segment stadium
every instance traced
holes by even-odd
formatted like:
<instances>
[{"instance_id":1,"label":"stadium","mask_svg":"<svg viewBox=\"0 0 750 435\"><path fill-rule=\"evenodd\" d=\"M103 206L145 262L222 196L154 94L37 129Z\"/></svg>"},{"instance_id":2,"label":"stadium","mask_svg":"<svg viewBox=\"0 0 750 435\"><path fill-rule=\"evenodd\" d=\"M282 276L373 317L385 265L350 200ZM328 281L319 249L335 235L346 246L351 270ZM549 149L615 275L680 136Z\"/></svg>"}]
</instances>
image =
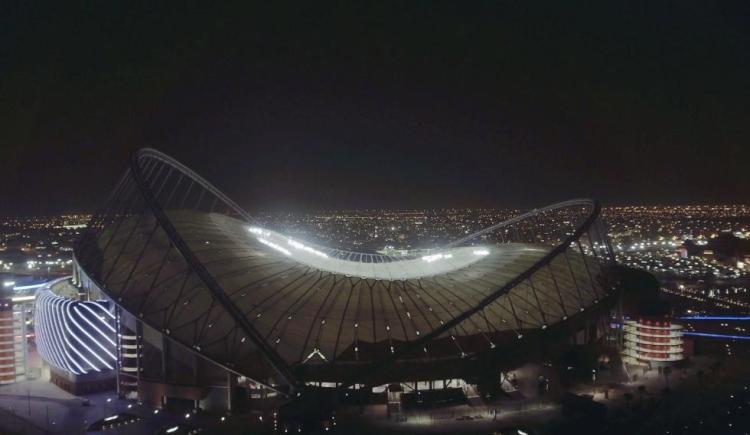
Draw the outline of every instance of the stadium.
<instances>
[{"instance_id":1,"label":"stadium","mask_svg":"<svg viewBox=\"0 0 750 435\"><path fill-rule=\"evenodd\" d=\"M246 397L273 397L290 401L311 387L353 391L382 391L385 385L404 383L435 389L460 383L480 385L497 379L498 374L531 360L543 361L567 346L604 340L619 294L612 253L596 200L573 200L530 211L438 247L390 255L341 250L284 235L283 229L265 227L207 181L169 156L149 148L134 153L130 164L111 195L94 216L75 249L73 284L102 311L116 343L115 373L118 393L158 405L173 401L191 401L205 409L234 409L240 389ZM48 343L46 355L58 369L87 370L85 360L64 357ZM65 311L70 303L49 296L44 306Z\"/></svg>"}]
</instances>

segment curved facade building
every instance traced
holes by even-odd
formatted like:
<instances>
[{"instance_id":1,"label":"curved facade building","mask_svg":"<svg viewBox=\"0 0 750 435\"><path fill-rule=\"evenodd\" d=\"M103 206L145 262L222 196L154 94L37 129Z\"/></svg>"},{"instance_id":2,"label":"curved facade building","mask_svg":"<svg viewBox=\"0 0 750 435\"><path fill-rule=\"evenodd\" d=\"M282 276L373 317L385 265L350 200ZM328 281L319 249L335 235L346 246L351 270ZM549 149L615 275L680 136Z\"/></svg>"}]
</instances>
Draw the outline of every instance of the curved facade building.
<instances>
[{"instance_id":1,"label":"curved facade building","mask_svg":"<svg viewBox=\"0 0 750 435\"><path fill-rule=\"evenodd\" d=\"M629 320L624 322L624 349L625 361L636 365L665 364L670 364L684 359L683 339L682 326L672 323L669 319L661 317L649 318L640 317L636 320Z\"/></svg>"},{"instance_id":2,"label":"curved facade building","mask_svg":"<svg viewBox=\"0 0 750 435\"><path fill-rule=\"evenodd\" d=\"M194 172L162 153L147 148L133 155L129 167L110 198L92 220L75 253L79 280L100 290L140 326L132 326L134 337L159 333L170 343L196 354L227 371L271 385L293 389L306 382L323 381L346 385L369 382L382 382L415 375L444 377L437 363L452 370L484 360L501 361L526 342L545 336L590 334L593 319L610 308L614 286L608 275L614 258L599 216L599 204L590 200L575 200L537 209L468 236L443 247L406 255L392 256L344 251L299 240L259 224L236 204Z\"/></svg>"},{"instance_id":3,"label":"curved facade building","mask_svg":"<svg viewBox=\"0 0 750 435\"><path fill-rule=\"evenodd\" d=\"M68 276L46 283L37 291L34 306L34 322L36 349L43 360L48 363L52 382L64 389L75 394L89 393L112 388L115 382L115 370L118 366L117 327L113 306L110 301L100 299L94 295L84 295L86 300L81 300L78 290Z\"/></svg>"},{"instance_id":4,"label":"curved facade building","mask_svg":"<svg viewBox=\"0 0 750 435\"><path fill-rule=\"evenodd\" d=\"M112 314L107 302L93 301L76 301L59 296L47 289L43 289L37 295L34 312L36 339L38 350L43 359L56 368L77 375L82 375L93 372L111 371L115 368L117 359L116 355L114 315Z\"/></svg>"}]
</instances>

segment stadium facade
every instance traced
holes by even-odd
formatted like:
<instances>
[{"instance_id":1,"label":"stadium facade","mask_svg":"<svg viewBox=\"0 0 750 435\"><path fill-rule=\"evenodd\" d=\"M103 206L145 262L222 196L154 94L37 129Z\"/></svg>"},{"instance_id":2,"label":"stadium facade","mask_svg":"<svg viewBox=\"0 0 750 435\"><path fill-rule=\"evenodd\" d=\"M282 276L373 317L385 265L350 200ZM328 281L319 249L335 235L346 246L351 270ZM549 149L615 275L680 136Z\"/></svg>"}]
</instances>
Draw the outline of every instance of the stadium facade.
<instances>
[{"instance_id":1,"label":"stadium facade","mask_svg":"<svg viewBox=\"0 0 750 435\"><path fill-rule=\"evenodd\" d=\"M618 288L612 277L613 255L595 200L574 200L536 209L457 240L441 248L390 255L352 252L318 245L284 235L282 231L264 227L219 190L185 166L156 150L144 149L137 152L110 197L93 218L75 250L73 281L89 300L111 300L112 326L115 330L117 391L155 404L170 399L201 401L202 407L232 408L233 390L240 388L291 398L308 384L357 389L397 382L429 382L457 378L471 380L478 373L512 368L532 358L541 360L564 344L595 342L607 334L610 315L618 297ZM50 300L45 306L63 308L66 302Z\"/></svg>"},{"instance_id":2,"label":"stadium facade","mask_svg":"<svg viewBox=\"0 0 750 435\"><path fill-rule=\"evenodd\" d=\"M36 347L40 355L49 364L51 381L62 388L75 394L81 394L110 389L114 386L114 371L118 363L116 343L116 329L113 304L106 299L78 301L78 291L67 277L48 282L37 291L34 311Z\"/></svg>"}]
</instances>

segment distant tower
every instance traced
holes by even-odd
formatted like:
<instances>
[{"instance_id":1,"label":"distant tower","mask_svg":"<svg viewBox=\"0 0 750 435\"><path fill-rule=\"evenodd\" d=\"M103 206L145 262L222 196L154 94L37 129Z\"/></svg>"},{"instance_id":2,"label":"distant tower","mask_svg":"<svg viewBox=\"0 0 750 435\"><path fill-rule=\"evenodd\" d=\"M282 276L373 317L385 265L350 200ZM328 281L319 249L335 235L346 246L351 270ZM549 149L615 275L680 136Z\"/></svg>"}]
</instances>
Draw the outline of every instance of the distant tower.
<instances>
[{"instance_id":1,"label":"distant tower","mask_svg":"<svg viewBox=\"0 0 750 435\"><path fill-rule=\"evenodd\" d=\"M636 320L625 321L624 328L624 341L623 360L627 363L638 365L668 365L684 359L682 326L671 322L669 318L658 316L651 317L640 317Z\"/></svg>"}]
</instances>

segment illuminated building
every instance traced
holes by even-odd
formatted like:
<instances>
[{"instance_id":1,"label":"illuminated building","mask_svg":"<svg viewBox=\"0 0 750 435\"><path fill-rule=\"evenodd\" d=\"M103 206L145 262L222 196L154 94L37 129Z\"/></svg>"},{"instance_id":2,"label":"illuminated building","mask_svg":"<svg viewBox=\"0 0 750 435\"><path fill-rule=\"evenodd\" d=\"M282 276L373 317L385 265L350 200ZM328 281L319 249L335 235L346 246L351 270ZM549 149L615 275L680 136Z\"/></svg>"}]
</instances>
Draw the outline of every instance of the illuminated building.
<instances>
[{"instance_id":1,"label":"illuminated building","mask_svg":"<svg viewBox=\"0 0 750 435\"><path fill-rule=\"evenodd\" d=\"M118 391L157 405L173 398L195 401L196 406L231 408L235 387L251 389L262 387L271 394L289 397L309 384L343 388L411 381L428 382L473 376L491 360L496 369L515 367L530 358L540 359L571 343L596 342L608 329L607 319L619 292L610 277L613 255L595 200L575 200L533 210L475 232L442 247L393 255L355 252L318 245L263 226L212 185L179 162L159 152L146 149L133 154L129 168L108 201L92 219L74 251L74 281L90 299L109 298L114 304L115 328L119 328Z\"/></svg>"},{"instance_id":2,"label":"illuminated building","mask_svg":"<svg viewBox=\"0 0 750 435\"><path fill-rule=\"evenodd\" d=\"M110 302L93 300L81 301L58 295L54 291L58 285L67 285L67 279L60 279L41 288L37 294L34 314L37 350L50 367L52 382L64 389L77 394L109 389L113 387L117 357L115 321Z\"/></svg>"},{"instance_id":3,"label":"illuminated building","mask_svg":"<svg viewBox=\"0 0 750 435\"><path fill-rule=\"evenodd\" d=\"M0 299L0 384L7 384L22 381L26 379L27 344L26 337L26 311L23 303L14 303L11 297Z\"/></svg>"},{"instance_id":4,"label":"illuminated building","mask_svg":"<svg viewBox=\"0 0 750 435\"><path fill-rule=\"evenodd\" d=\"M640 317L636 320L625 321L624 332L625 347L623 351L625 362L637 365L659 365L670 364L684 359L683 339L682 326L671 322L668 318L660 316Z\"/></svg>"}]
</instances>

